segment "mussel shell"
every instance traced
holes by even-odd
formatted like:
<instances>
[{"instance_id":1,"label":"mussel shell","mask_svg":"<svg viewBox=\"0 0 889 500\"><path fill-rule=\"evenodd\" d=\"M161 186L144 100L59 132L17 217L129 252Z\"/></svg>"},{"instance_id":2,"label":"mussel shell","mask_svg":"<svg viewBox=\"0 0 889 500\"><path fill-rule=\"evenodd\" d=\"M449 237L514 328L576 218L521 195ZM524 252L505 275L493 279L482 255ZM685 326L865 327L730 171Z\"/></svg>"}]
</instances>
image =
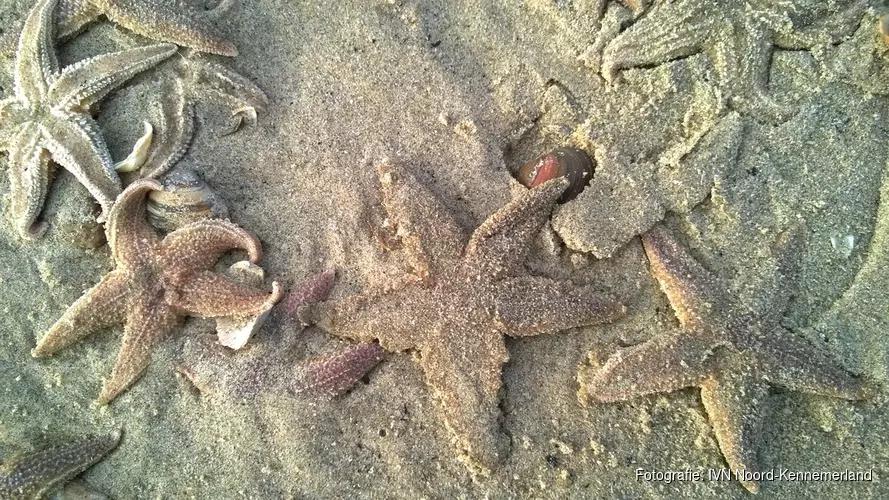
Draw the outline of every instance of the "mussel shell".
<instances>
[{"instance_id":1,"label":"mussel shell","mask_svg":"<svg viewBox=\"0 0 889 500\"><path fill-rule=\"evenodd\" d=\"M228 218L228 209L223 199L192 170L187 168L178 168L163 177L163 190L153 191L148 195L147 208L148 217L151 224L160 229L168 231L173 231L190 223L209 218Z\"/></svg>"},{"instance_id":2,"label":"mussel shell","mask_svg":"<svg viewBox=\"0 0 889 500\"><path fill-rule=\"evenodd\" d=\"M517 174L517 180L526 187L531 188L558 177L564 176L569 179L570 185L557 202L564 203L573 199L582 191L592 178L594 171L594 163L585 152L575 148L563 147L541 156L527 163L520 168Z\"/></svg>"}]
</instances>

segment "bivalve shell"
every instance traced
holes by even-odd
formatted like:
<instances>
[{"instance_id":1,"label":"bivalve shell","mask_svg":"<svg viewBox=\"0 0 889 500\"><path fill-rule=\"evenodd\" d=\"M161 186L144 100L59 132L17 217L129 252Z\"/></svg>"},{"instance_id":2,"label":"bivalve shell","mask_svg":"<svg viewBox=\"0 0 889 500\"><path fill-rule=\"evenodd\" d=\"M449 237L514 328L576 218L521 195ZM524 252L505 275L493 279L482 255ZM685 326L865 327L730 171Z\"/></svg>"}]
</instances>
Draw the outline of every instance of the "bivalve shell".
<instances>
[{"instance_id":1,"label":"bivalve shell","mask_svg":"<svg viewBox=\"0 0 889 500\"><path fill-rule=\"evenodd\" d=\"M570 185L557 202L564 203L573 199L582 191L592 178L594 170L594 163L587 154L577 148L563 147L541 156L525 164L517 173L517 180L526 187L532 188L552 179L563 176L569 179Z\"/></svg>"},{"instance_id":2,"label":"bivalve shell","mask_svg":"<svg viewBox=\"0 0 889 500\"><path fill-rule=\"evenodd\" d=\"M228 209L223 199L192 170L187 168L178 168L163 177L163 190L153 191L148 195L147 210L149 221L160 230L173 231L190 223L209 218L229 218Z\"/></svg>"}]
</instances>

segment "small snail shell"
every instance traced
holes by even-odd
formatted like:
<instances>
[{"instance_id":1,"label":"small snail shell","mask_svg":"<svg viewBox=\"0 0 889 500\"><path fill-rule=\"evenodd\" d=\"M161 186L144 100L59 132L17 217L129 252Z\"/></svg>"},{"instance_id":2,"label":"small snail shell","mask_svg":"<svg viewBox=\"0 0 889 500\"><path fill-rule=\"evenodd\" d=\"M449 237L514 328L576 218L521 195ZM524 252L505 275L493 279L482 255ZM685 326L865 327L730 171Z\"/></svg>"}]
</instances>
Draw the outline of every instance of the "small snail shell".
<instances>
[{"instance_id":1,"label":"small snail shell","mask_svg":"<svg viewBox=\"0 0 889 500\"><path fill-rule=\"evenodd\" d=\"M593 163L589 156L580 149L565 147L556 149L529 162L520 168L517 175L518 181L528 188L532 188L549 180L562 176L567 177L571 183L557 202L564 203L573 199L580 193L589 182L593 175L594 167Z\"/></svg>"},{"instance_id":2,"label":"small snail shell","mask_svg":"<svg viewBox=\"0 0 889 500\"><path fill-rule=\"evenodd\" d=\"M175 230L187 224L208 218L228 218L228 209L222 198L205 183L193 170L186 168L178 168L163 177L163 190L153 191L148 195L147 210L149 221L159 229L169 231Z\"/></svg>"}]
</instances>

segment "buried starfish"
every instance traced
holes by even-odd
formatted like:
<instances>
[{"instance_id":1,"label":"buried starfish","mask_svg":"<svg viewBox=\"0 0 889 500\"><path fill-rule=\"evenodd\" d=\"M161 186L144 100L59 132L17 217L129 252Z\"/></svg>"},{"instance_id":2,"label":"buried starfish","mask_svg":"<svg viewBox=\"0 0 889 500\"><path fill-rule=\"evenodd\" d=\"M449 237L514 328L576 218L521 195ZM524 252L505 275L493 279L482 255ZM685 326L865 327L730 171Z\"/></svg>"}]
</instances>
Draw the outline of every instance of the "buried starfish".
<instances>
[{"instance_id":1,"label":"buried starfish","mask_svg":"<svg viewBox=\"0 0 889 500\"><path fill-rule=\"evenodd\" d=\"M863 381L849 374L806 340L778 325L784 307L777 307L763 316L736 303L725 284L702 266L662 227L655 227L643 236L643 244L654 276L659 282L683 328L654 338L642 344L620 350L609 358L602 368L591 375L581 371L581 399L602 402L622 401L649 394L673 391L688 387L700 387L702 401L725 459L732 470L760 471L755 446L763 419L761 411L770 386L778 386L797 391L851 400L867 399L872 389ZM758 482L742 481L744 487L755 494L759 488ZM794 272L789 265L781 265L785 280ZM788 293L776 301L789 300ZM785 239L797 236L786 232Z\"/></svg>"},{"instance_id":2,"label":"buried starfish","mask_svg":"<svg viewBox=\"0 0 889 500\"><path fill-rule=\"evenodd\" d=\"M605 47L602 57L602 76L611 82L622 69L655 65L705 52L711 55L721 91L733 108L752 115L762 121L781 122L792 116L793 108L778 102L766 93L773 50L777 47L792 50L820 50L853 33L867 4L860 0L845 0L841 2L811 2L800 0L777 2L770 0L732 0L720 2L712 0L677 0L657 3L647 14L619 35Z\"/></svg>"},{"instance_id":3,"label":"buried starfish","mask_svg":"<svg viewBox=\"0 0 889 500\"><path fill-rule=\"evenodd\" d=\"M501 367L509 358L503 336L524 337L613 321L624 313L624 306L603 296L593 287L527 275L523 264L529 245L547 219L554 204L570 183L561 177L524 191L489 217L469 237L445 206L407 171L384 161L378 167L386 209L404 245L407 260L415 272L389 290L359 294L301 309L300 317L305 323L316 324L334 335L363 342L377 341L387 351L417 350L427 382L437 399L447 425L455 436L463 460L478 472L486 474L506 457L510 445L500 430Z\"/></svg>"},{"instance_id":4,"label":"buried starfish","mask_svg":"<svg viewBox=\"0 0 889 500\"><path fill-rule=\"evenodd\" d=\"M116 87L136 74L157 64L175 53L176 47L170 44L160 44L101 55L78 62L61 71L52 44L52 23L55 0L40 0L31 10L26 21L16 55L14 95L0 102L0 150L8 150L11 199L10 212L22 237L29 239L40 237L46 230L46 224L36 222L44 203L51 178L51 160L70 171L100 204L106 213L121 189L120 181L114 170L110 155L98 127L89 114L89 109Z\"/></svg>"},{"instance_id":5,"label":"buried starfish","mask_svg":"<svg viewBox=\"0 0 889 500\"><path fill-rule=\"evenodd\" d=\"M104 384L98 401L107 405L138 378L150 362L152 348L172 330L182 316L213 317L256 314L277 301L282 294L278 283L274 281L272 293L234 282L211 271L222 255L233 249L244 249L254 264L261 258L261 246L256 238L231 222L213 219L191 223L160 238L146 220L146 193L161 189L161 184L153 180L143 179L132 184L120 195L109 213L106 231L116 268L73 304L40 340L32 353L36 357L48 356L98 330L125 322L122 346L110 378Z\"/></svg>"}]
</instances>

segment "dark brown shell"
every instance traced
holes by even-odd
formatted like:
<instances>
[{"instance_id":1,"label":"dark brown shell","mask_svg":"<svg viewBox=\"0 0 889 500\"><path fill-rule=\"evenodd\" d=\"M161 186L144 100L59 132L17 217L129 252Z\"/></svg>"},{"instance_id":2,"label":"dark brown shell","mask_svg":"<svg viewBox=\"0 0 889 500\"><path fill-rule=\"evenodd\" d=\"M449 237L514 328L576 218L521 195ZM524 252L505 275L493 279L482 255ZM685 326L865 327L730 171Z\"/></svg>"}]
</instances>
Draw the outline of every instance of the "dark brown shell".
<instances>
[{"instance_id":1,"label":"dark brown shell","mask_svg":"<svg viewBox=\"0 0 889 500\"><path fill-rule=\"evenodd\" d=\"M575 148L563 147L541 156L523 165L517 174L517 180L526 187L532 188L554 178L564 176L569 179L570 185L557 202L564 203L573 199L582 191L592 178L594 170L593 162L585 152Z\"/></svg>"}]
</instances>

